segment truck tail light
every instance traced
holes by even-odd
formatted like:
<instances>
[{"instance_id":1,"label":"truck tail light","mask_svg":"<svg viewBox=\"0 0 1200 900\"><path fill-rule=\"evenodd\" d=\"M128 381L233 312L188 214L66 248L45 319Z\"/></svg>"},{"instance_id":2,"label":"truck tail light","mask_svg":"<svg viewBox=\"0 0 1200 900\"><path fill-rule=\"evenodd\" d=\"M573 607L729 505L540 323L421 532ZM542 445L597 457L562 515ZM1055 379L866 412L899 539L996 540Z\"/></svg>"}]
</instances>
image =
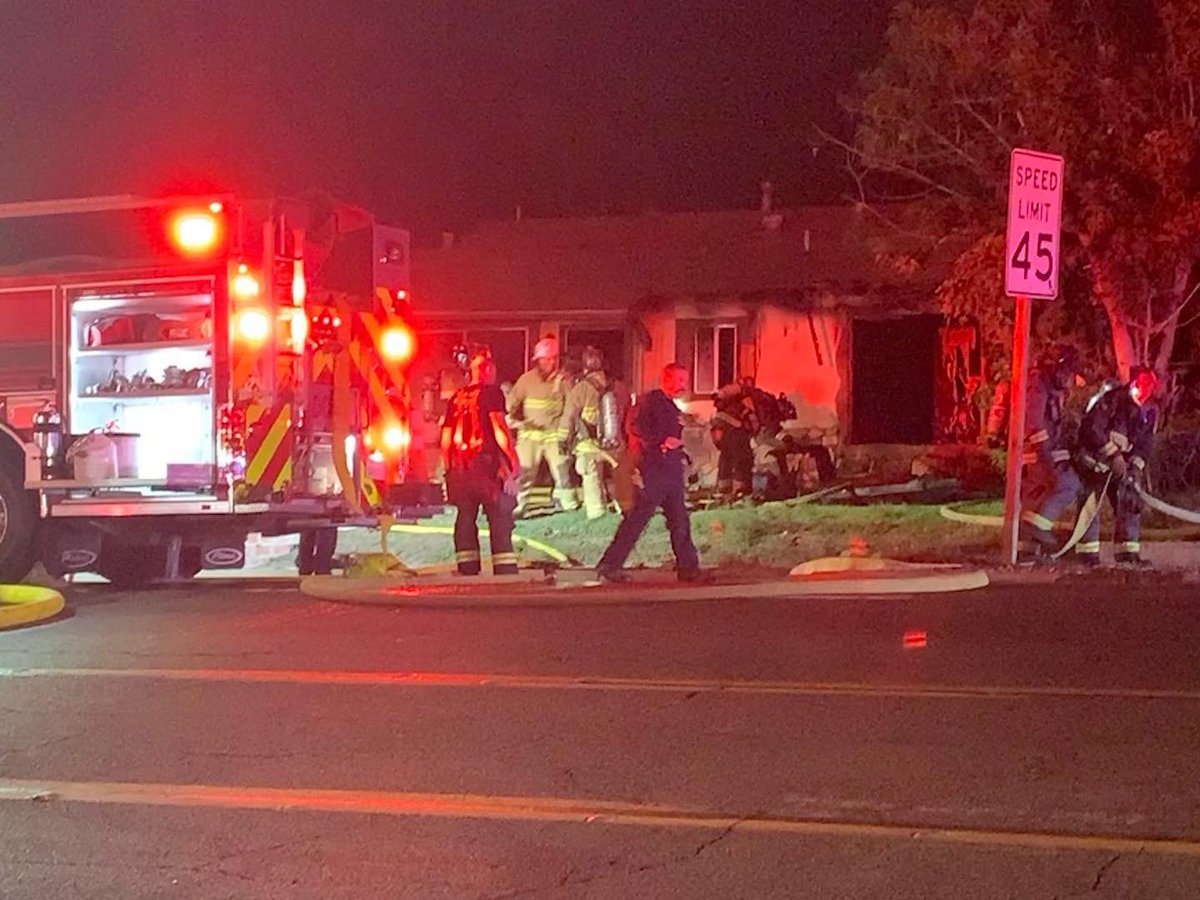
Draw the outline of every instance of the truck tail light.
<instances>
[{"instance_id":1,"label":"truck tail light","mask_svg":"<svg viewBox=\"0 0 1200 900\"><path fill-rule=\"evenodd\" d=\"M256 344L263 344L271 335L271 318L265 310L256 307L243 310L236 315L236 333L239 338L247 343Z\"/></svg>"},{"instance_id":2,"label":"truck tail light","mask_svg":"<svg viewBox=\"0 0 1200 900\"><path fill-rule=\"evenodd\" d=\"M245 264L240 264L231 286L233 294L240 299L246 300L258 297L261 287L257 278L251 273Z\"/></svg>"},{"instance_id":3,"label":"truck tail light","mask_svg":"<svg viewBox=\"0 0 1200 900\"><path fill-rule=\"evenodd\" d=\"M411 431L404 425L398 424L387 427L383 434L383 444L386 449L394 453L405 451L411 446Z\"/></svg>"},{"instance_id":4,"label":"truck tail light","mask_svg":"<svg viewBox=\"0 0 1200 900\"><path fill-rule=\"evenodd\" d=\"M389 328L382 333L380 341L380 351L386 359L398 362L406 362L412 358L415 348L415 341L411 329L403 325L398 325Z\"/></svg>"}]
</instances>

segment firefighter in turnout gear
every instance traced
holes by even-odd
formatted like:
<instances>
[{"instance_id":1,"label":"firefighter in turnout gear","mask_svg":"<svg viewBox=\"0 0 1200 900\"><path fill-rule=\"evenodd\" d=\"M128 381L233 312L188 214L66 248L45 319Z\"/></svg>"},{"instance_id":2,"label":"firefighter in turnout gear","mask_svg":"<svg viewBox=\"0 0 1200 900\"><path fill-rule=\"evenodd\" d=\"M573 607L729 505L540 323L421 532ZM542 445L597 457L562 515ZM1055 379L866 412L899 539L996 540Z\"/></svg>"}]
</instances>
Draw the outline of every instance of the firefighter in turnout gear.
<instances>
[{"instance_id":1,"label":"firefighter in turnout gear","mask_svg":"<svg viewBox=\"0 0 1200 900\"><path fill-rule=\"evenodd\" d=\"M508 398L507 405L510 425L518 429L517 452L521 467L521 480L517 498L516 516L526 513L531 492L543 459L548 463L554 485L554 499L558 507L565 510L577 509L579 505L575 490L570 485L566 447L568 435L564 415L568 383L559 366L559 343L554 337L544 337L535 346L534 366L518 378Z\"/></svg>"},{"instance_id":2,"label":"firefighter in turnout gear","mask_svg":"<svg viewBox=\"0 0 1200 900\"><path fill-rule=\"evenodd\" d=\"M1076 348L1064 346L1055 349L1041 366L1031 372L1027 396L1025 433L1021 490L1021 556L1035 558L1052 553L1057 545L1053 530L1057 518L1079 500L1082 492L1082 484L1071 462L1071 447L1063 421L1064 402L1071 385L1077 380L1079 365Z\"/></svg>"},{"instance_id":3,"label":"firefighter in turnout gear","mask_svg":"<svg viewBox=\"0 0 1200 900\"><path fill-rule=\"evenodd\" d=\"M1152 369L1135 367L1129 384L1102 391L1090 402L1080 427L1079 446L1076 461L1088 488L1107 497L1114 510L1116 520L1115 559L1117 563L1139 567L1145 565L1141 557L1140 520L1143 504L1138 488L1145 487L1146 467L1153 445L1157 409L1151 402L1158 387L1158 377ZM1100 518L1096 514L1076 548L1080 558L1091 564L1098 564L1100 551Z\"/></svg>"},{"instance_id":4,"label":"firefighter in turnout gear","mask_svg":"<svg viewBox=\"0 0 1200 900\"><path fill-rule=\"evenodd\" d=\"M620 434L606 434L606 426L614 418L611 413L606 419L601 416L602 399L610 392L608 380L603 370L604 360L600 350L589 346L582 353L583 376L571 387L566 399L564 419L574 454L576 470L582 481L583 503L587 518L591 520L603 517L609 506L605 483L608 470L617 466L619 460L610 453L620 445Z\"/></svg>"},{"instance_id":5,"label":"firefighter in turnout gear","mask_svg":"<svg viewBox=\"0 0 1200 900\"><path fill-rule=\"evenodd\" d=\"M496 383L496 368L489 351L479 350L470 358L470 384L453 394L442 426L441 443L446 462L447 498L457 509L454 536L458 573L465 575L477 575L482 571L477 517L481 507L488 521L493 575L518 574L517 558L513 550L513 506L520 469L511 434L506 421L504 397Z\"/></svg>"}]
</instances>

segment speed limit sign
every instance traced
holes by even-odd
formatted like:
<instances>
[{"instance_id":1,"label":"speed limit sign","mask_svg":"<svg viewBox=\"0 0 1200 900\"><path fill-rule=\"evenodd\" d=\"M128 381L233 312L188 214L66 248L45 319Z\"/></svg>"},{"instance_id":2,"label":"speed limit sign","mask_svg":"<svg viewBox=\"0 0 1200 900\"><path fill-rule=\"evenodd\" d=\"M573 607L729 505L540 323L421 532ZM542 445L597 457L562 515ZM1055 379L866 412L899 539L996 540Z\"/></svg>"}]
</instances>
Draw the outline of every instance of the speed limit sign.
<instances>
[{"instance_id":1,"label":"speed limit sign","mask_svg":"<svg viewBox=\"0 0 1200 900\"><path fill-rule=\"evenodd\" d=\"M1005 279L1006 292L1009 296L1053 299L1058 296L1064 163L1062 156L1015 148L1011 153L1007 227Z\"/></svg>"}]
</instances>

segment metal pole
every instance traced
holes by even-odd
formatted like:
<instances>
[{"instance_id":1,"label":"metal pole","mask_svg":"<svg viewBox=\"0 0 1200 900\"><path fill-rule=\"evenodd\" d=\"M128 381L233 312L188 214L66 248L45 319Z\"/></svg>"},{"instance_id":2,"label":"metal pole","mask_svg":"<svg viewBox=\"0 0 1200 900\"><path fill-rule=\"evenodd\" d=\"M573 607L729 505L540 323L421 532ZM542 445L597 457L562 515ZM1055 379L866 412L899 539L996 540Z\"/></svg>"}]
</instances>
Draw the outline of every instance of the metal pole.
<instances>
[{"instance_id":1,"label":"metal pole","mask_svg":"<svg viewBox=\"0 0 1200 900\"><path fill-rule=\"evenodd\" d=\"M1017 559L1018 539L1021 512L1020 503L1029 362L1029 346L1031 330L1031 304L1028 296L1017 296L1015 302L1015 313L1009 423L1008 430L1003 541L1003 559L1009 565L1015 565Z\"/></svg>"}]
</instances>

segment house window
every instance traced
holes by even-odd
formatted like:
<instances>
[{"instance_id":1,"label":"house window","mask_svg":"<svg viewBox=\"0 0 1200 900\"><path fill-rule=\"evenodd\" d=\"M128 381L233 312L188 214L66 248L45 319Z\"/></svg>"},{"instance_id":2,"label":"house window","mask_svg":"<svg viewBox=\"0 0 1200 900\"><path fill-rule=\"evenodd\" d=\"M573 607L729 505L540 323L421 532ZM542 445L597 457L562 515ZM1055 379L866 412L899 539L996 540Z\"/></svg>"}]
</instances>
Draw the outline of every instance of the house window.
<instances>
[{"instance_id":1,"label":"house window","mask_svg":"<svg viewBox=\"0 0 1200 900\"><path fill-rule=\"evenodd\" d=\"M695 329L693 365L693 391L698 394L709 394L737 379L737 326L732 324L698 324Z\"/></svg>"}]
</instances>

